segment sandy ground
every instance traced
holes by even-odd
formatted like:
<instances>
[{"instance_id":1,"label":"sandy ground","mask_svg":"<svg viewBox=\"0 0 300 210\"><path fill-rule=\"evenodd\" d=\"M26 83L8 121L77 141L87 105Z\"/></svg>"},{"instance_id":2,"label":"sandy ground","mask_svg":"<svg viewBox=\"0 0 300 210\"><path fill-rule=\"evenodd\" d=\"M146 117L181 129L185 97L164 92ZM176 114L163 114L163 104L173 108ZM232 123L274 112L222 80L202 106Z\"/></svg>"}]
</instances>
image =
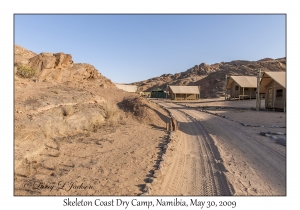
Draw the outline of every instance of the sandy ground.
<instances>
[{"instance_id":1,"label":"sandy ground","mask_svg":"<svg viewBox=\"0 0 300 210\"><path fill-rule=\"evenodd\" d=\"M225 101L225 98L223 97L219 98L213 99L208 99L190 100L186 100L174 101L174 103L186 105L190 107L228 107L243 108L247 108L252 109L252 108L256 109L256 99L248 100L238 100ZM263 98L261 101L261 109L264 109L265 107L265 101ZM171 101L169 100L164 100L167 101Z\"/></svg>"},{"instance_id":2,"label":"sandy ground","mask_svg":"<svg viewBox=\"0 0 300 210\"><path fill-rule=\"evenodd\" d=\"M109 102L108 110L115 105L122 106L124 97L136 97L136 95L111 88L105 88L97 87L93 82L80 85L74 84L58 84L45 82L35 83L24 80L17 80L15 84L15 128L14 151L14 195L21 195L137 195L141 194L147 179L155 167L160 144L167 136L165 128L165 123L168 113L155 104L144 100L137 101L134 109L135 113L117 108L115 117L108 118L103 103Z\"/></svg>"},{"instance_id":3,"label":"sandy ground","mask_svg":"<svg viewBox=\"0 0 300 210\"><path fill-rule=\"evenodd\" d=\"M15 189L16 195L137 195L141 193L141 188L145 182L144 180L153 168L156 160L158 151L157 146L164 137L164 132L156 128L145 125L141 125L137 122L133 121L115 131L106 130L95 133L88 137L85 135L80 135L58 139L54 142L46 143L44 149L37 155L27 156L29 166L32 174L28 177L16 176L15 183ZM16 144L17 147L25 147L20 144ZM54 189L47 189L47 186ZM80 188L81 184L84 188Z\"/></svg>"},{"instance_id":4,"label":"sandy ground","mask_svg":"<svg viewBox=\"0 0 300 210\"><path fill-rule=\"evenodd\" d=\"M169 135L165 128L165 123L169 122L168 113L155 103L139 98L123 102L126 97L136 97L136 95L112 88L103 88L90 81L82 84L70 83L60 84L47 82L35 83L24 80L16 80L15 88L14 189L14 195L140 195L162 158L161 149ZM195 102L167 103L163 100L153 100L169 109L178 120L180 125L164 159L163 176L151 187L151 195L286 195L286 147L278 144L268 137L259 135L260 131L286 132L286 128L278 128L269 126L286 126L286 113L231 109L207 108L208 113L200 112L203 107L217 106L224 107L251 108L256 101L211 101L211 99ZM119 107L110 119L107 111L115 106ZM253 125L261 125L265 127L256 127L242 126L241 122ZM229 119L214 115L219 114Z\"/></svg>"},{"instance_id":5,"label":"sandy ground","mask_svg":"<svg viewBox=\"0 0 300 210\"><path fill-rule=\"evenodd\" d=\"M240 125L239 120L250 124L270 126L276 125L281 126L285 126L285 114L278 112L260 112L245 110L214 111L230 117L234 121L207 113L185 107L172 103L160 102L163 106L167 107L178 120L179 126L177 145L177 149L168 156L164 179L160 185L156 187L153 193L159 195L171 194L172 195L286 195L286 147L277 143L268 137L258 134L262 131L281 132L285 133L285 128L265 127L251 127Z\"/></svg>"}]
</instances>

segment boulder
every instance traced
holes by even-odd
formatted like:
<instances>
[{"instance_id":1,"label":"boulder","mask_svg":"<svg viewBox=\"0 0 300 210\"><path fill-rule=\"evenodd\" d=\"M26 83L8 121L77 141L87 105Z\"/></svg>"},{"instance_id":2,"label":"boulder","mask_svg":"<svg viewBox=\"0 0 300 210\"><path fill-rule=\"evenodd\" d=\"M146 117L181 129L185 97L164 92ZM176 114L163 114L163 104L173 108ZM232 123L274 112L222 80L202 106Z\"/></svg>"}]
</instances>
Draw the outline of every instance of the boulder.
<instances>
[{"instance_id":1,"label":"boulder","mask_svg":"<svg viewBox=\"0 0 300 210\"><path fill-rule=\"evenodd\" d=\"M61 52L59 53L46 53L44 52L30 58L27 65L33 69L37 71L39 81L46 81L63 82L92 80L96 80L99 85L103 87L115 86L110 80L100 74L98 70L93 66L89 64L80 63L76 64L74 63L70 54L66 54Z\"/></svg>"},{"instance_id":2,"label":"boulder","mask_svg":"<svg viewBox=\"0 0 300 210\"><path fill-rule=\"evenodd\" d=\"M72 57L70 54L58 53L52 54L54 53L46 53L44 52L29 59L29 61L28 66L34 69L39 73L40 73L45 69L63 69L61 68L67 69L71 68L73 65Z\"/></svg>"}]
</instances>

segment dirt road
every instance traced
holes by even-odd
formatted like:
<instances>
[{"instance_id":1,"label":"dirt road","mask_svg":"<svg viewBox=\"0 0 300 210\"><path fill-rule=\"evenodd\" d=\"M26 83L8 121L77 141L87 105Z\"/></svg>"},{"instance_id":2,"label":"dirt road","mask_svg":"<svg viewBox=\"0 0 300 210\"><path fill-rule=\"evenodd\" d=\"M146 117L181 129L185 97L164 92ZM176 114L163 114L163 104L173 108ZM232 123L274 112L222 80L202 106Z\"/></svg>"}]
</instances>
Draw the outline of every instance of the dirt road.
<instances>
[{"instance_id":1,"label":"dirt road","mask_svg":"<svg viewBox=\"0 0 300 210\"><path fill-rule=\"evenodd\" d=\"M258 134L251 131L247 130L240 124L190 108L174 104L161 101L160 104L169 109L179 123L179 129L176 133L178 140L176 144L175 150L168 158L163 182L153 190L153 195L206 195L210 196L215 195L286 195L286 160L285 147L260 138Z\"/></svg>"}]
</instances>

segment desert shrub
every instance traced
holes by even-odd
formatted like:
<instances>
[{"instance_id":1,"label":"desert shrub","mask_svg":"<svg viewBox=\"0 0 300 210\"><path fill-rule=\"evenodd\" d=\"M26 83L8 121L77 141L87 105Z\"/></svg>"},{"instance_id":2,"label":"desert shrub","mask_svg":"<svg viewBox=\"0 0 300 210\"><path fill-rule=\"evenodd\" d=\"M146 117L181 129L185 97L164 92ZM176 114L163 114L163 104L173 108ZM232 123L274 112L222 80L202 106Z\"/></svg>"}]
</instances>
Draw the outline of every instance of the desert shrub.
<instances>
[{"instance_id":1,"label":"desert shrub","mask_svg":"<svg viewBox=\"0 0 300 210\"><path fill-rule=\"evenodd\" d=\"M62 108L62 112L64 116L68 116L72 114L73 114L74 110L73 112L73 107L71 106L67 106Z\"/></svg>"},{"instance_id":2,"label":"desert shrub","mask_svg":"<svg viewBox=\"0 0 300 210\"><path fill-rule=\"evenodd\" d=\"M98 130L99 129L100 129L103 124L104 123L100 120L96 120L95 122L90 123L88 130L88 132L97 132Z\"/></svg>"},{"instance_id":3,"label":"desert shrub","mask_svg":"<svg viewBox=\"0 0 300 210\"><path fill-rule=\"evenodd\" d=\"M119 111L118 107L116 106L117 105L110 102L104 102L102 106L106 115L105 118L108 120L113 118L118 115Z\"/></svg>"},{"instance_id":4,"label":"desert shrub","mask_svg":"<svg viewBox=\"0 0 300 210\"><path fill-rule=\"evenodd\" d=\"M118 119L116 118L109 118L111 119L107 120L107 125L111 127L117 127L120 123Z\"/></svg>"},{"instance_id":5,"label":"desert shrub","mask_svg":"<svg viewBox=\"0 0 300 210\"><path fill-rule=\"evenodd\" d=\"M52 92L56 94L58 94L62 91L60 90L53 90Z\"/></svg>"},{"instance_id":6,"label":"desert shrub","mask_svg":"<svg viewBox=\"0 0 300 210\"><path fill-rule=\"evenodd\" d=\"M123 99L122 104L125 112L130 112L132 113L139 118L143 118L145 115L146 111L146 107L147 101L144 99L140 97L128 97Z\"/></svg>"},{"instance_id":7,"label":"desert shrub","mask_svg":"<svg viewBox=\"0 0 300 210\"><path fill-rule=\"evenodd\" d=\"M104 110L105 114L106 121L106 125L110 126L111 127L116 127L120 125L121 124L125 124L125 120L124 122L125 117L123 112L119 109L117 105L110 102L104 102L102 106Z\"/></svg>"},{"instance_id":8,"label":"desert shrub","mask_svg":"<svg viewBox=\"0 0 300 210\"><path fill-rule=\"evenodd\" d=\"M17 75L24 78L31 78L37 75L37 74L36 70L33 69L29 67L25 66L22 66L18 67L17 71Z\"/></svg>"}]
</instances>

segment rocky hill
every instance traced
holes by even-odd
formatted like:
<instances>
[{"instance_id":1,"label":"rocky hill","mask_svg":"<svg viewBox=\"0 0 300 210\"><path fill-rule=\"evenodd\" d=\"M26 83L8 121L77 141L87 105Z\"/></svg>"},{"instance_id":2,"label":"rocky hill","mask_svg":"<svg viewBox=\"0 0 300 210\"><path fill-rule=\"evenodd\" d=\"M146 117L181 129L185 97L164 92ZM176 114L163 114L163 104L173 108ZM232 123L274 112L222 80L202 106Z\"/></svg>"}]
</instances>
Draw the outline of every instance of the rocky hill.
<instances>
[{"instance_id":1,"label":"rocky hill","mask_svg":"<svg viewBox=\"0 0 300 210\"><path fill-rule=\"evenodd\" d=\"M167 89L167 85L192 85L201 86L200 98L214 98L224 96L225 76L228 75L242 75L255 76L257 73L257 69L261 68L261 71L286 71L286 58L273 59L269 58L265 58L257 61L236 60L229 62L223 62L210 65L202 63L191 68L183 72L178 73L174 74L164 74L158 77L153 78L146 80L138 82L132 83L130 84L138 85L140 91L150 91L153 89L158 87L165 90Z\"/></svg>"},{"instance_id":2,"label":"rocky hill","mask_svg":"<svg viewBox=\"0 0 300 210\"><path fill-rule=\"evenodd\" d=\"M90 80L97 80L97 84L101 85L103 87L115 87L114 83L110 80L102 75L95 67L89 64L74 63L72 59L72 55L63 53L44 53L37 54L22 47L15 44L15 56L14 60L15 70L16 75L18 75L18 68L23 67L34 70L36 73L33 79L37 81L43 81L66 82L70 82L75 81L80 82Z\"/></svg>"},{"instance_id":3,"label":"rocky hill","mask_svg":"<svg viewBox=\"0 0 300 210\"><path fill-rule=\"evenodd\" d=\"M156 104L141 97L135 93L129 93L119 89L107 78L100 74L91 64L78 64L74 63L70 54L60 53L45 53L37 54L19 46L15 45L15 52L14 63L15 67L14 88L14 195L99 195L103 196L118 195L137 195L141 193L140 185L144 183L146 178L157 159L157 156L162 139L166 138L165 125L169 120L167 112ZM63 188L55 187L51 190L37 187L31 184L35 183L39 186L44 183L57 186L58 182L67 184ZM82 184L93 187L88 190L71 189L70 186Z\"/></svg>"},{"instance_id":4,"label":"rocky hill","mask_svg":"<svg viewBox=\"0 0 300 210\"><path fill-rule=\"evenodd\" d=\"M14 59L15 65L27 65L29 61L29 59L37 55L37 54L20 46L15 44L14 47Z\"/></svg>"}]
</instances>

